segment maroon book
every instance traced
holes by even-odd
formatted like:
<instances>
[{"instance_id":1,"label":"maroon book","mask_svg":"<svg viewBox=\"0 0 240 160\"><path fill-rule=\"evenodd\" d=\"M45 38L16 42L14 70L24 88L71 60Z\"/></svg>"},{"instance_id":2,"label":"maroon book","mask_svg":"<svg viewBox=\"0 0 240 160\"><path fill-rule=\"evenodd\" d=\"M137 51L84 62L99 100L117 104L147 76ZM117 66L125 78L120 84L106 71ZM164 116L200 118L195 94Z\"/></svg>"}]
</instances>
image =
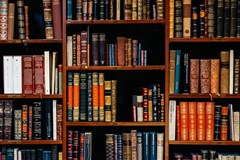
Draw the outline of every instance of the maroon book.
<instances>
[{"instance_id":1,"label":"maroon book","mask_svg":"<svg viewBox=\"0 0 240 160\"><path fill-rule=\"evenodd\" d=\"M33 57L31 56L22 56L22 65L23 73L22 71L23 75L23 94L33 94Z\"/></svg>"},{"instance_id":2,"label":"maroon book","mask_svg":"<svg viewBox=\"0 0 240 160\"><path fill-rule=\"evenodd\" d=\"M61 39L62 37L62 31L61 14L62 16L61 11L61 0L52 0L52 8L53 20L53 24L54 38L57 39Z\"/></svg>"},{"instance_id":3,"label":"maroon book","mask_svg":"<svg viewBox=\"0 0 240 160\"><path fill-rule=\"evenodd\" d=\"M44 59L43 55L37 55L33 56L34 58L34 94L43 94L44 92Z\"/></svg>"}]
</instances>

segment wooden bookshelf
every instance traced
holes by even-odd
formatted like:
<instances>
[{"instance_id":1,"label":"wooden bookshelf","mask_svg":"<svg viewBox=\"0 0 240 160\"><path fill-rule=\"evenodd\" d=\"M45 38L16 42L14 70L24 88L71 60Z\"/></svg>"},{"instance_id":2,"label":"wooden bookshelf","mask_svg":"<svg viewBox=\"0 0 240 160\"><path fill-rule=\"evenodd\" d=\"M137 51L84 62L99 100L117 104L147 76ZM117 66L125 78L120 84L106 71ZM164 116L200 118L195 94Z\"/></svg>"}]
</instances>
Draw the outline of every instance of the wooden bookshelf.
<instances>
[{"instance_id":1,"label":"wooden bookshelf","mask_svg":"<svg viewBox=\"0 0 240 160\"><path fill-rule=\"evenodd\" d=\"M118 127L129 126L154 126L158 127L161 126L165 126L165 123L163 122L67 122L66 125L69 126L96 126L94 127L100 126L115 127L120 126Z\"/></svg>"},{"instance_id":2,"label":"wooden bookshelf","mask_svg":"<svg viewBox=\"0 0 240 160\"><path fill-rule=\"evenodd\" d=\"M0 94L0 99L61 99L62 97L62 95L57 95L59 94L53 95L55 94L51 95L40 94L36 95L30 95L14 94Z\"/></svg>"},{"instance_id":3,"label":"wooden bookshelf","mask_svg":"<svg viewBox=\"0 0 240 160\"><path fill-rule=\"evenodd\" d=\"M172 145L186 145L184 146L189 145L189 146L196 145L201 146L201 147L206 145L210 146L209 145L213 146L218 145L223 146L228 145L226 146L233 145L240 145L240 142L238 141L169 141L169 144Z\"/></svg>"},{"instance_id":4,"label":"wooden bookshelf","mask_svg":"<svg viewBox=\"0 0 240 160\"><path fill-rule=\"evenodd\" d=\"M0 145L62 145L62 140L52 141L54 140L1 140L0 143Z\"/></svg>"},{"instance_id":5,"label":"wooden bookshelf","mask_svg":"<svg viewBox=\"0 0 240 160\"><path fill-rule=\"evenodd\" d=\"M46 43L44 44L51 43L49 44L54 43L60 43L60 44L62 43L62 39L29 39L25 40L15 39L10 40L11 39L7 40L0 40L0 44L19 44L24 43L28 44L26 43L33 44L41 44L41 43L43 44Z\"/></svg>"}]
</instances>

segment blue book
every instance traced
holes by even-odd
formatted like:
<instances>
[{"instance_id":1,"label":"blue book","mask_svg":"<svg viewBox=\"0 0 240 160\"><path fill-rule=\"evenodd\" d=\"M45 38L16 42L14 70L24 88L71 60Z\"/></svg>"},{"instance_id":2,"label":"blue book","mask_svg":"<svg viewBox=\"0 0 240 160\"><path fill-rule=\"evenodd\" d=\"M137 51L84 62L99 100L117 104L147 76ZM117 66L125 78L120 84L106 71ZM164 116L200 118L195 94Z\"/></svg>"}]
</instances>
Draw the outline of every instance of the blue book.
<instances>
[{"instance_id":1,"label":"blue book","mask_svg":"<svg viewBox=\"0 0 240 160\"><path fill-rule=\"evenodd\" d=\"M80 121L86 121L87 119L87 110L86 112L87 108L87 74L82 72L80 74Z\"/></svg>"},{"instance_id":2,"label":"blue book","mask_svg":"<svg viewBox=\"0 0 240 160\"><path fill-rule=\"evenodd\" d=\"M175 80L174 89L174 93L177 94L179 93L180 81L180 66L181 54L181 50L176 50L176 61L175 76Z\"/></svg>"},{"instance_id":3,"label":"blue book","mask_svg":"<svg viewBox=\"0 0 240 160\"><path fill-rule=\"evenodd\" d=\"M46 140L51 140L52 138L52 126L53 128L52 123L52 107L51 102L52 101L48 100L46 101L45 102L45 106L46 110L45 108L46 118Z\"/></svg>"},{"instance_id":4,"label":"blue book","mask_svg":"<svg viewBox=\"0 0 240 160\"><path fill-rule=\"evenodd\" d=\"M111 58L112 66L115 66L115 48L114 44L111 44L111 56L112 54Z\"/></svg>"},{"instance_id":5,"label":"blue book","mask_svg":"<svg viewBox=\"0 0 240 160\"><path fill-rule=\"evenodd\" d=\"M67 20L72 20L72 0L67 0Z\"/></svg>"},{"instance_id":6,"label":"blue book","mask_svg":"<svg viewBox=\"0 0 240 160\"><path fill-rule=\"evenodd\" d=\"M112 53L111 49L112 51L111 44L108 44L108 56L109 66L112 66L112 54L110 53Z\"/></svg>"},{"instance_id":7,"label":"blue book","mask_svg":"<svg viewBox=\"0 0 240 160\"><path fill-rule=\"evenodd\" d=\"M137 61L137 65L139 65L140 67L141 63L141 50L142 44L140 43L138 43L138 48Z\"/></svg>"},{"instance_id":8,"label":"blue book","mask_svg":"<svg viewBox=\"0 0 240 160\"><path fill-rule=\"evenodd\" d=\"M155 132L150 132L149 137L150 153L149 151L150 156L150 160L155 160L157 157L157 133Z\"/></svg>"},{"instance_id":9,"label":"blue book","mask_svg":"<svg viewBox=\"0 0 240 160\"><path fill-rule=\"evenodd\" d=\"M122 151L123 143L123 139L121 138L123 138L121 134L118 134L117 137L117 156L118 158L116 159L121 160L123 159L123 149Z\"/></svg>"},{"instance_id":10,"label":"blue book","mask_svg":"<svg viewBox=\"0 0 240 160\"><path fill-rule=\"evenodd\" d=\"M92 158L92 132L85 132L85 144L84 142L85 145L84 147L85 151L84 149L85 160L91 160Z\"/></svg>"},{"instance_id":11,"label":"blue book","mask_svg":"<svg viewBox=\"0 0 240 160\"><path fill-rule=\"evenodd\" d=\"M6 152L6 160L14 160L14 150L12 148L8 148Z\"/></svg>"},{"instance_id":12,"label":"blue book","mask_svg":"<svg viewBox=\"0 0 240 160\"><path fill-rule=\"evenodd\" d=\"M143 132L143 136L142 134L143 138L142 136L143 140L143 159L146 160L150 160L149 157L149 132Z\"/></svg>"}]
</instances>

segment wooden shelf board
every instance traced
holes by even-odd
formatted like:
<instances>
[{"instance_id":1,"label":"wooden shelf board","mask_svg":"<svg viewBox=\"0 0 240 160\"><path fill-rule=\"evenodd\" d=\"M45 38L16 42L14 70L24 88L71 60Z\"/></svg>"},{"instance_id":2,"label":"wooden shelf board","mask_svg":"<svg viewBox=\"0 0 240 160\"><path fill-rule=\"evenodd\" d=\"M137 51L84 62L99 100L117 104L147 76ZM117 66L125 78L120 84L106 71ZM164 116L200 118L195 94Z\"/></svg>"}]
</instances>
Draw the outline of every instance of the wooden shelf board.
<instances>
[{"instance_id":1,"label":"wooden shelf board","mask_svg":"<svg viewBox=\"0 0 240 160\"><path fill-rule=\"evenodd\" d=\"M66 125L69 126L106 126L110 127L113 126L111 127L122 126L165 126L165 123L163 122L66 122Z\"/></svg>"},{"instance_id":2,"label":"wooden shelf board","mask_svg":"<svg viewBox=\"0 0 240 160\"><path fill-rule=\"evenodd\" d=\"M165 20L83 20L85 21L81 20L68 20L67 19L66 24L95 24L93 25L100 24L164 24L165 22Z\"/></svg>"},{"instance_id":3,"label":"wooden shelf board","mask_svg":"<svg viewBox=\"0 0 240 160\"><path fill-rule=\"evenodd\" d=\"M165 70L165 66L163 65L151 65L147 66L80 66L70 67L66 67L66 70L70 71L73 70Z\"/></svg>"},{"instance_id":4,"label":"wooden shelf board","mask_svg":"<svg viewBox=\"0 0 240 160\"><path fill-rule=\"evenodd\" d=\"M240 141L169 141L169 145L240 145Z\"/></svg>"},{"instance_id":5,"label":"wooden shelf board","mask_svg":"<svg viewBox=\"0 0 240 160\"><path fill-rule=\"evenodd\" d=\"M62 140L56 140L58 141L50 140L0 140L0 145L50 145L57 144L61 145L63 143Z\"/></svg>"},{"instance_id":6,"label":"wooden shelf board","mask_svg":"<svg viewBox=\"0 0 240 160\"><path fill-rule=\"evenodd\" d=\"M37 99L48 98L52 98L59 99L63 97L62 95L58 94L48 95L40 94L32 95L16 94L0 94L0 99Z\"/></svg>"},{"instance_id":7,"label":"wooden shelf board","mask_svg":"<svg viewBox=\"0 0 240 160\"><path fill-rule=\"evenodd\" d=\"M214 94L209 95L211 94L202 94L198 93L200 94L169 94L169 98L211 98L211 97L216 99L217 98L240 98L240 94L218 94L220 95Z\"/></svg>"},{"instance_id":8,"label":"wooden shelf board","mask_svg":"<svg viewBox=\"0 0 240 160\"><path fill-rule=\"evenodd\" d=\"M240 38L171 38L170 37L169 42L185 42L189 43L189 42L193 43L200 42L208 42L206 43L211 42L240 42Z\"/></svg>"},{"instance_id":9,"label":"wooden shelf board","mask_svg":"<svg viewBox=\"0 0 240 160\"><path fill-rule=\"evenodd\" d=\"M45 44L50 43L62 43L62 39L29 39L25 41L27 42L25 43L33 43L31 44L38 43L47 43ZM22 40L18 39L13 39L11 40L0 40L0 44L19 44L23 43Z\"/></svg>"}]
</instances>

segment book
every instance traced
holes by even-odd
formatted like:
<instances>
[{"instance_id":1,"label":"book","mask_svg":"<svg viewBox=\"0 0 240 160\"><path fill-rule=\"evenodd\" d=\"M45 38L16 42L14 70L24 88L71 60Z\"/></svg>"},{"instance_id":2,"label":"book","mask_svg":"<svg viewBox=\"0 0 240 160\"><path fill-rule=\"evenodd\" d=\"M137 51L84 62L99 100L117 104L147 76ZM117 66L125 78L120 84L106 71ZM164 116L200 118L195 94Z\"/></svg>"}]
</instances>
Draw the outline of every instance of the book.
<instances>
[{"instance_id":1,"label":"book","mask_svg":"<svg viewBox=\"0 0 240 160\"><path fill-rule=\"evenodd\" d=\"M182 14L183 18L183 37L186 38L190 38L191 36L191 8L192 8L191 4L191 0L183 0L183 16Z\"/></svg>"},{"instance_id":2,"label":"book","mask_svg":"<svg viewBox=\"0 0 240 160\"><path fill-rule=\"evenodd\" d=\"M220 78L219 79L220 70L220 60L218 59L211 59L210 62L211 60L210 64L211 62L211 72L210 85L211 87L210 92L213 93L218 94L219 92L219 84Z\"/></svg>"},{"instance_id":3,"label":"book","mask_svg":"<svg viewBox=\"0 0 240 160\"><path fill-rule=\"evenodd\" d=\"M199 59L190 59L190 93L199 93L199 78L200 74L199 69L200 64Z\"/></svg>"},{"instance_id":4,"label":"book","mask_svg":"<svg viewBox=\"0 0 240 160\"><path fill-rule=\"evenodd\" d=\"M1 25L0 30L0 39L2 40L6 40L8 37L7 32L8 34L8 20L7 22L8 16L8 0L1 0L0 13L1 13L0 16L0 27Z\"/></svg>"},{"instance_id":5,"label":"book","mask_svg":"<svg viewBox=\"0 0 240 160\"><path fill-rule=\"evenodd\" d=\"M197 140L202 141L206 140L206 120L205 116L206 112L206 102L197 102Z\"/></svg>"},{"instance_id":6,"label":"book","mask_svg":"<svg viewBox=\"0 0 240 160\"><path fill-rule=\"evenodd\" d=\"M188 112L189 116L188 114L189 122L189 138L188 136L189 141L193 141L197 139L197 114L196 116L197 112L197 103L195 102L188 102L188 110L189 110ZM182 134L181 130L180 133L181 134ZM181 121L180 124L181 126ZM181 115L180 116L181 118Z\"/></svg>"},{"instance_id":7,"label":"book","mask_svg":"<svg viewBox=\"0 0 240 160\"><path fill-rule=\"evenodd\" d=\"M182 55L181 50L176 50L176 57L175 70L175 74L174 89L174 93L176 94L180 92L180 72L181 68L180 64L182 56L181 57L181 53Z\"/></svg>"},{"instance_id":8,"label":"book","mask_svg":"<svg viewBox=\"0 0 240 160\"><path fill-rule=\"evenodd\" d=\"M170 55L169 66L170 64L169 69L170 74L169 81L169 93L172 94L174 93L174 90L175 86L174 88L175 80L175 75L176 59L176 50L170 50Z\"/></svg>"},{"instance_id":9,"label":"book","mask_svg":"<svg viewBox=\"0 0 240 160\"><path fill-rule=\"evenodd\" d=\"M8 6L8 12L7 17L8 15L7 24L8 27L7 28L7 39L13 39L14 37L14 32L15 24L14 26L15 16L15 3L9 3ZM1 27L0 29L2 29Z\"/></svg>"},{"instance_id":10,"label":"book","mask_svg":"<svg viewBox=\"0 0 240 160\"><path fill-rule=\"evenodd\" d=\"M188 140L189 140L189 126L188 122L189 118L189 106L188 102L180 102L179 107L180 105L180 124L181 128L180 126L181 130L180 128L181 136L181 140L185 141Z\"/></svg>"},{"instance_id":11,"label":"book","mask_svg":"<svg viewBox=\"0 0 240 160\"><path fill-rule=\"evenodd\" d=\"M176 140L176 100L170 100L169 103L169 140Z\"/></svg>"},{"instance_id":12,"label":"book","mask_svg":"<svg viewBox=\"0 0 240 160\"><path fill-rule=\"evenodd\" d=\"M44 59L43 55L34 55L33 58L33 74L34 72L33 76L34 82L33 81L34 87L33 85L34 90L33 93L36 94L43 94L44 92Z\"/></svg>"},{"instance_id":13,"label":"book","mask_svg":"<svg viewBox=\"0 0 240 160\"><path fill-rule=\"evenodd\" d=\"M44 17L45 29L45 38L48 39L54 39L54 35L53 22L52 5L52 1L50 0L43 0L43 13Z\"/></svg>"},{"instance_id":14,"label":"book","mask_svg":"<svg viewBox=\"0 0 240 160\"><path fill-rule=\"evenodd\" d=\"M4 83L4 94L12 94L13 92L13 57L11 56L3 56L3 67Z\"/></svg>"},{"instance_id":15,"label":"book","mask_svg":"<svg viewBox=\"0 0 240 160\"><path fill-rule=\"evenodd\" d=\"M61 0L52 0L52 12L53 24L53 28L54 38L57 39L61 39L62 37L62 30L61 13L62 15L61 9L62 5L61 4Z\"/></svg>"},{"instance_id":16,"label":"book","mask_svg":"<svg viewBox=\"0 0 240 160\"><path fill-rule=\"evenodd\" d=\"M200 92L203 93L210 93L210 89L211 85L210 87L211 83L210 82L211 70L208 69L211 67L210 59L200 59L200 87L201 85L200 90Z\"/></svg>"},{"instance_id":17,"label":"book","mask_svg":"<svg viewBox=\"0 0 240 160\"><path fill-rule=\"evenodd\" d=\"M22 94L22 56L13 56L13 71L14 79L12 76L13 80L13 93L16 94Z\"/></svg>"},{"instance_id":18,"label":"book","mask_svg":"<svg viewBox=\"0 0 240 160\"><path fill-rule=\"evenodd\" d=\"M220 90L221 94L228 94L229 92L229 61L230 55L229 51L221 51L220 54Z\"/></svg>"}]
</instances>

